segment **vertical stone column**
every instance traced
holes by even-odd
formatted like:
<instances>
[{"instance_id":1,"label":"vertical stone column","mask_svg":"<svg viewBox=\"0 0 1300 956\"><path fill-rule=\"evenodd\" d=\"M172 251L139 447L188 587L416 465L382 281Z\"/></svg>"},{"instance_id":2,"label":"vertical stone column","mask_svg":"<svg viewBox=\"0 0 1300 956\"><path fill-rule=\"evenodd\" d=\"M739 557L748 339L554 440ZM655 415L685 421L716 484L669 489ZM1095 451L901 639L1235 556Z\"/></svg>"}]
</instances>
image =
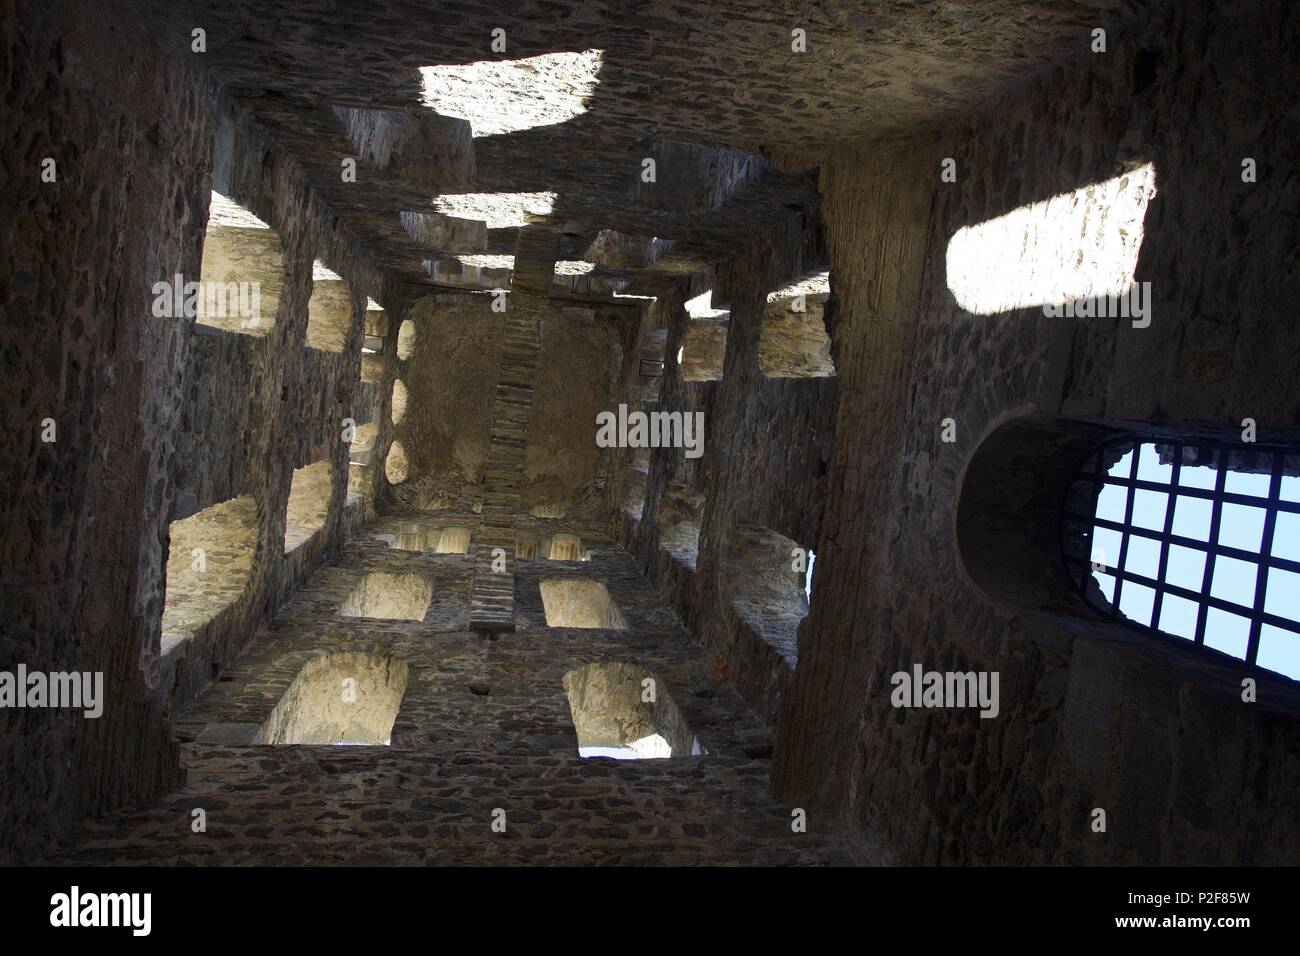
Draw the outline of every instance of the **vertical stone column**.
<instances>
[{"instance_id":1,"label":"vertical stone column","mask_svg":"<svg viewBox=\"0 0 1300 956\"><path fill-rule=\"evenodd\" d=\"M489 453L484 475L484 497L471 594L470 629L484 634L513 630L514 563L516 555L515 526L521 503L520 492L527 450L527 437L534 396L534 378L540 355L541 327L559 245L558 231L541 225L521 228L517 242L514 276L506 317L506 331L494 401ZM504 570L495 559L504 555Z\"/></svg>"}]
</instances>

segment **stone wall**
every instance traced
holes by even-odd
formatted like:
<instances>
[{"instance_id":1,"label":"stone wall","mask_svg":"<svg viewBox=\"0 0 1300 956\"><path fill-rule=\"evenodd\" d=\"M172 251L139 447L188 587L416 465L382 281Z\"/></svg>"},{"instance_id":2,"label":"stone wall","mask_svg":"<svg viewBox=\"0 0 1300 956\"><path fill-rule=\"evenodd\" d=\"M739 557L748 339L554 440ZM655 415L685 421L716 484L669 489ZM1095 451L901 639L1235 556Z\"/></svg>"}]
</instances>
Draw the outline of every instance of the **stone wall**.
<instances>
[{"instance_id":1,"label":"stone wall","mask_svg":"<svg viewBox=\"0 0 1300 956\"><path fill-rule=\"evenodd\" d=\"M2 109L6 179L0 228L5 408L4 521L4 629L0 658L34 669L103 671L107 688L104 716L91 721L56 710L4 710L0 762L8 791L0 817L0 859L21 859L40 850L49 834L88 814L134 803L179 783L180 767L165 715L199 691L244 647L256 624L342 536L348 450L339 437L358 382L362 315L368 295L401 309L400 294L386 295L374 266L305 183L298 169L201 77L188 35L157 35L127 3L77 4L57 1L4 12L0 30L10 68ZM271 226L284 252L284 273L273 325L257 336L154 314L154 284L176 275L197 281L213 188ZM177 660L164 660L160 642L170 523L242 495L254 502L256 542L247 585L222 617L185 645ZM284 553L286 506L293 470L326 447L334 476L323 535L287 559ZM312 263L321 258L349 284L353 310L343 353L305 348ZM41 180L45 158L54 159L55 182ZM56 441L41 441L44 420L53 419Z\"/></svg>"},{"instance_id":2,"label":"stone wall","mask_svg":"<svg viewBox=\"0 0 1300 956\"><path fill-rule=\"evenodd\" d=\"M770 641L735 607L725 586L725 540L741 525L762 527L785 536L803 548L814 548L825 491L838 380L833 377L769 378L760 368L759 349L768 296L818 262L823 239L811 214L796 228L775 227L758 234L712 278L712 303L730 305L720 379L696 382L674 359L694 322L680 302L669 302L665 373L659 402L646 408L703 413L705 436L702 457L688 460L682 449L651 449L645 505L639 522L619 511L618 531L695 635L712 672L728 680L769 724L775 724L778 703L788 683L794 654L786 641ZM696 493L701 499L694 566L674 555L675 532L682 518L680 502ZM710 290L692 285L692 296Z\"/></svg>"},{"instance_id":3,"label":"stone wall","mask_svg":"<svg viewBox=\"0 0 1300 956\"><path fill-rule=\"evenodd\" d=\"M1154 23L1096 55L1082 48L1040 84L1012 91L981 115L916 142L842 149L822 169L823 208L841 308L832 334L840 387L829 492L819 537L810 626L802 638L794 686L781 711L775 770L776 793L845 815L863 832L879 833L900 861L940 863L1282 863L1296 860L1300 750L1294 685L1258 672L1260 702L1241 702L1240 669L1096 617L1075 598L1009 600L973 584L999 570L963 567L954 528L967 464L984 437L1019 416L1082 418L1102 426L1151 421L1204 434L1254 416L1263 432L1295 440L1300 419L1290 358L1300 346L1290 307L1298 292L1293 263L1297 220L1296 143L1286 93L1299 75L1282 47L1296 38L1286 3L1170 5ZM944 271L948 241L958 229L1116 175L1154 161L1157 195L1150 201L1136 280L1151 282L1152 324L1046 317L1038 308L975 316L957 307ZM1001 715L990 721L960 710L897 710L890 705L890 675L918 663L933 669L1000 671ZM939 181L942 158L956 159L957 183ZM1288 76L1263 76L1254 65L1287 62ZM1244 157L1258 161L1259 182L1242 183ZM955 419L956 442L941 441L942 420ZM1096 807L1107 811L1107 832L1091 830ZM1040 563L1040 578L1059 574L1051 561Z\"/></svg>"},{"instance_id":4,"label":"stone wall","mask_svg":"<svg viewBox=\"0 0 1300 956\"><path fill-rule=\"evenodd\" d=\"M833 827L813 825L804 833L793 830L791 811L766 795L772 736L735 693L702 667L685 632L632 562L590 527L551 524L590 543L591 561L517 560L514 599L520 630L491 638L467 631L474 542L468 555L410 551L387 544L416 513L398 508L342 549L337 565L319 569L280 612L260 628L251 647L177 724L190 774L188 785L153 806L67 833L57 855L64 862L491 864L826 864L859 859ZM421 576L432 585L434 599L421 621L368 619L338 613L359 580L374 571ZM557 579L604 585L626 621L623 630L547 627L540 582ZM579 734L612 732L601 720L611 716L629 733L658 732L674 746L673 758L626 762L579 757ZM281 744L282 737L303 730L370 734L378 725L353 726L340 715L391 707L397 686L405 682L388 746L336 747ZM476 514L425 513L430 520L479 530ZM340 707L338 684L349 675L357 681L357 708ZM635 701L608 684L611 675L633 679ZM642 680L648 674L655 680L656 702L641 705ZM189 827L196 808L207 815L202 834ZM505 832L492 830L496 810L505 811ZM697 741L705 755L689 756ZM575 720L574 701L586 712Z\"/></svg>"}]
</instances>

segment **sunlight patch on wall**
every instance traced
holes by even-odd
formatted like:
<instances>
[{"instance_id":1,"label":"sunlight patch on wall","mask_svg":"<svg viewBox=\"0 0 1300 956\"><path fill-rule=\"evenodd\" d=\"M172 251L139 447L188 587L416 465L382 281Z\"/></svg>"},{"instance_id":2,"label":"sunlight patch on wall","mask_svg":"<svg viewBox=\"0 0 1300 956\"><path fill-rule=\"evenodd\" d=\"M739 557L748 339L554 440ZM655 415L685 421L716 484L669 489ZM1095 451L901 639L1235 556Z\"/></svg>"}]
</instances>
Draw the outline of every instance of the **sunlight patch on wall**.
<instances>
[{"instance_id":1,"label":"sunlight patch on wall","mask_svg":"<svg viewBox=\"0 0 1300 956\"><path fill-rule=\"evenodd\" d=\"M1126 174L1018 208L1002 216L958 230L947 245L947 282L960 307L975 314L989 315L1021 308L1063 304L1069 301L1124 294L1132 286L1143 236L1143 222L1149 200L1156 194L1154 165L1149 163Z\"/></svg>"},{"instance_id":2,"label":"sunlight patch on wall","mask_svg":"<svg viewBox=\"0 0 1300 956\"><path fill-rule=\"evenodd\" d=\"M479 61L461 65L436 65L421 68L425 104L442 115L471 121L474 138L511 133L565 122L586 112L586 103L597 86L603 51L588 50L581 52L560 52L508 61Z\"/></svg>"},{"instance_id":3,"label":"sunlight patch on wall","mask_svg":"<svg viewBox=\"0 0 1300 956\"><path fill-rule=\"evenodd\" d=\"M533 220L529 217L548 216L552 211L556 197L556 192L536 192L462 193L435 197L434 204L438 212L451 217L484 221L489 229L521 227Z\"/></svg>"}]
</instances>

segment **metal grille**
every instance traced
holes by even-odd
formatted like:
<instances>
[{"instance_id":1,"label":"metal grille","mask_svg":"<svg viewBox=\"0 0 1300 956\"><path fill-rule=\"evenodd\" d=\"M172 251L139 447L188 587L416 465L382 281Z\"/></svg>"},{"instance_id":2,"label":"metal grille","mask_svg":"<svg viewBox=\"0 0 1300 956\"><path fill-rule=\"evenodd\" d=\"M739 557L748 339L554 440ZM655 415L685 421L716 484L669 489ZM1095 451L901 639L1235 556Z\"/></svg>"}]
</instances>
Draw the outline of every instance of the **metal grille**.
<instances>
[{"instance_id":1,"label":"metal grille","mask_svg":"<svg viewBox=\"0 0 1300 956\"><path fill-rule=\"evenodd\" d=\"M1147 441L1131 437L1108 442L1090 456L1071 487L1064 510L1063 549L1068 572L1089 605L1132 626L1184 640L1300 680L1300 449L1203 442Z\"/></svg>"}]
</instances>

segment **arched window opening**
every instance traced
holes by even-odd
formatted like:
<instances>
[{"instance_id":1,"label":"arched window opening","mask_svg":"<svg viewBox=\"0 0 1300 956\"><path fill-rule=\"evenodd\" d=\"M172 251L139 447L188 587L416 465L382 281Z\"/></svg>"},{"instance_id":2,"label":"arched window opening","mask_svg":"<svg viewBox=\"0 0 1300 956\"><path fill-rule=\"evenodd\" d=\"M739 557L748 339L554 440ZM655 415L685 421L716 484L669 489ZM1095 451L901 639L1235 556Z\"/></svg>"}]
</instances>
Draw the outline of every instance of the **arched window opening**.
<instances>
[{"instance_id":1,"label":"arched window opening","mask_svg":"<svg viewBox=\"0 0 1300 956\"><path fill-rule=\"evenodd\" d=\"M1300 680L1300 450L1202 441L1142 440L1131 436L1108 441L1087 459L1067 497L1063 529L1065 559L1072 579L1090 605L1133 626L1209 649Z\"/></svg>"},{"instance_id":2,"label":"arched window opening","mask_svg":"<svg viewBox=\"0 0 1300 956\"><path fill-rule=\"evenodd\" d=\"M284 267L283 246L277 233L266 223L230 199L214 191L211 195L208 224L203 242L200 291L197 301L196 325L263 337L274 326L283 285ZM184 301L186 290L179 290Z\"/></svg>"},{"instance_id":3,"label":"arched window opening","mask_svg":"<svg viewBox=\"0 0 1300 956\"><path fill-rule=\"evenodd\" d=\"M570 671L563 679L578 740L578 751L583 758L604 757L619 759L659 759L704 754L703 750L662 681L655 675L640 665L628 663L591 663Z\"/></svg>"},{"instance_id":4,"label":"arched window opening","mask_svg":"<svg viewBox=\"0 0 1300 956\"><path fill-rule=\"evenodd\" d=\"M807 589L811 576L808 571L807 551L791 539L767 528L741 524L733 529L724 543L721 585L723 596L734 613L765 643L772 647L791 667L796 663L798 627L809 612Z\"/></svg>"},{"instance_id":5,"label":"arched window opening","mask_svg":"<svg viewBox=\"0 0 1300 956\"><path fill-rule=\"evenodd\" d=\"M166 592L161 624L163 655L175 651L242 595L250 579L258 534L257 505L251 496L242 496L213 505L186 518L175 520L169 526L170 545L166 573Z\"/></svg>"},{"instance_id":6,"label":"arched window opening","mask_svg":"<svg viewBox=\"0 0 1300 956\"><path fill-rule=\"evenodd\" d=\"M306 347L328 351L343 352L353 313L353 301L347 285L340 276L329 269L319 260L313 264L312 290L308 305L308 322L306 334Z\"/></svg>"},{"instance_id":7,"label":"arched window opening","mask_svg":"<svg viewBox=\"0 0 1300 956\"><path fill-rule=\"evenodd\" d=\"M262 726L257 743L287 745L390 745L394 724L408 683L409 669L406 663L388 655L374 652L336 652L309 662L294 679Z\"/></svg>"},{"instance_id":8,"label":"arched window opening","mask_svg":"<svg viewBox=\"0 0 1300 956\"><path fill-rule=\"evenodd\" d=\"M760 334L759 363L761 373L768 378L802 378L834 376L835 371L830 352L831 344L825 321L825 314L830 294L829 270L802 278L768 295Z\"/></svg>"},{"instance_id":9,"label":"arched window opening","mask_svg":"<svg viewBox=\"0 0 1300 956\"><path fill-rule=\"evenodd\" d=\"M286 509L284 553L289 554L312 539L324 528L328 515L332 489L332 461L325 457L325 449L320 449L313 463L294 471Z\"/></svg>"},{"instance_id":10,"label":"arched window opening","mask_svg":"<svg viewBox=\"0 0 1300 956\"><path fill-rule=\"evenodd\" d=\"M620 610L602 582L586 579L577 578L544 580L539 583L547 627L621 630L626 629L626 623Z\"/></svg>"}]
</instances>

